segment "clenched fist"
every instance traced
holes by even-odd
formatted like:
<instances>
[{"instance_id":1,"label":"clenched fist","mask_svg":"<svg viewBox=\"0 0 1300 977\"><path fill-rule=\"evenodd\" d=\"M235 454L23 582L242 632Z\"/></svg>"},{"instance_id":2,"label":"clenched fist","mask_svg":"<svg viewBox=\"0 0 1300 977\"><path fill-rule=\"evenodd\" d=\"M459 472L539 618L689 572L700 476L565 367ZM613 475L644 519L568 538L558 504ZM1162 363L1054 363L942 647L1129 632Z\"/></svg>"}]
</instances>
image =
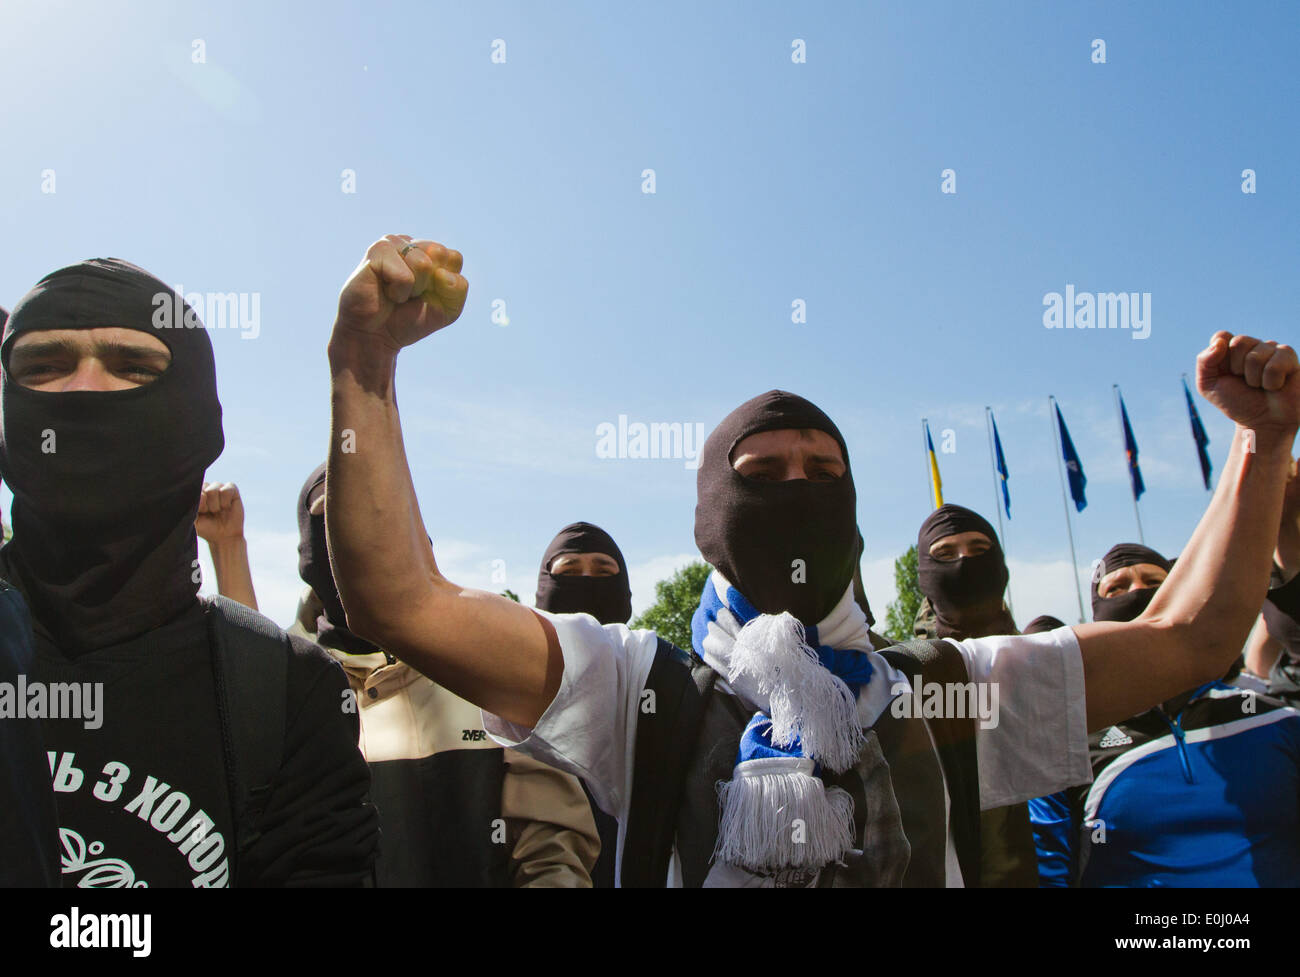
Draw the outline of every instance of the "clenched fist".
<instances>
[{"instance_id":1,"label":"clenched fist","mask_svg":"<svg viewBox=\"0 0 1300 977\"><path fill-rule=\"evenodd\" d=\"M225 540L242 538L244 534L244 511L237 486L232 483L205 483L202 489L195 527L198 536L211 545L216 545Z\"/></svg>"},{"instance_id":2,"label":"clenched fist","mask_svg":"<svg viewBox=\"0 0 1300 977\"><path fill-rule=\"evenodd\" d=\"M1197 386L1201 393L1230 419L1242 427L1256 432L1256 436L1290 445L1300 424L1300 363L1294 350L1289 346L1219 330L1212 338L1208 347L1199 354L1197 361Z\"/></svg>"},{"instance_id":3,"label":"clenched fist","mask_svg":"<svg viewBox=\"0 0 1300 977\"><path fill-rule=\"evenodd\" d=\"M457 320L465 304L468 283L461 274L462 254L429 240L415 240L406 235L388 235L373 244L341 290L333 340L361 344L363 348L377 346L393 354Z\"/></svg>"}]
</instances>

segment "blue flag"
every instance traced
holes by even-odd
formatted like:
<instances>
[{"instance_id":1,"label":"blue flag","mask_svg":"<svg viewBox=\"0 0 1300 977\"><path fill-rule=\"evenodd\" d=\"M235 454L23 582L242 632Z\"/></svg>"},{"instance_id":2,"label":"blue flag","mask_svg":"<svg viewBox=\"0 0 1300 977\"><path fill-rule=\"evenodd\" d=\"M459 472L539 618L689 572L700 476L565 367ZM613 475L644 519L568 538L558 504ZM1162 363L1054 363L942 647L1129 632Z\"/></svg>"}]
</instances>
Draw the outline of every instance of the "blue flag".
<instances>
[{"instance_id":1,"label":"blue flag","mask_svg":"<svg viewBox=\"0 0 1300 977\"><path fill-rule=\"evenodd\" d=\"M1076 506L1076 510L1081 512L1087 505L1085 490L1087 479L1058 405L1055 406L1062 447L1063 457L1067 472L1071 496Z\"/></svg>"},{"instance_id":2,"label":"blue flag","mask_svg":"<svg viewBox=\"0 0 1300 977\"><path fill-rule=\"evenodd\" d=\"M1125 443L1125 450L1133 494L1136 501L1145 492L1145 487L1138 462L1138 449L1121 393L1119 397L1121 410L1122 424Z\"/></svg>"},{"instance_id":3,"label":"blue flag","mask_svg":"<svg viewBox=\"0 0 1300 977\"><path fill-rule=\"evenodd\" d=\"M1196 444L1205 488L1209 490L1211 486L1211 474L1212 468L1207 449L1209 439L1203 426L1184 377L1183 384L1193 437Z\"/></svg>"},{"instance_id":4,"label":"blue flag","mask_svg":"<svg viewBox=\"0 0 1300 977\"><path fill-rule=\"evenodd\" d=\"M999 475L1005 511L1008 519L1011 519L1008 482L1009 475L995 419L990 410L990 418L992 422L994 440L996 469Z\"/></svg>"}]
</instances>

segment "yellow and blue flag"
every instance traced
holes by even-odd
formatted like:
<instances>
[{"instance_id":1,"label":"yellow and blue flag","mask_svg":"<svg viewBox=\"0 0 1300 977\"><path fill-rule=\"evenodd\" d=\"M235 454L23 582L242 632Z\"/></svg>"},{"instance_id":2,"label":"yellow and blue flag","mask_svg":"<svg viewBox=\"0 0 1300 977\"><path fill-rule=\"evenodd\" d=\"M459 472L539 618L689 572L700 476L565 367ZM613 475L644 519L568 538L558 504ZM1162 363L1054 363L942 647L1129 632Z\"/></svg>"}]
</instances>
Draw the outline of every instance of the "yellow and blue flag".
<instances>
[{"instance_id":1,"label":"yellow and blue flag","mask_svg":"<svg viewBox=\"0 0 1300 977\"><path fill-rule=\"evenodd\" d=\"M931 475L932 489L936 509L943 506L942 483L937 462L937 458L927 421L925 426L928 455Z\"/></svg>"}]
</instances>

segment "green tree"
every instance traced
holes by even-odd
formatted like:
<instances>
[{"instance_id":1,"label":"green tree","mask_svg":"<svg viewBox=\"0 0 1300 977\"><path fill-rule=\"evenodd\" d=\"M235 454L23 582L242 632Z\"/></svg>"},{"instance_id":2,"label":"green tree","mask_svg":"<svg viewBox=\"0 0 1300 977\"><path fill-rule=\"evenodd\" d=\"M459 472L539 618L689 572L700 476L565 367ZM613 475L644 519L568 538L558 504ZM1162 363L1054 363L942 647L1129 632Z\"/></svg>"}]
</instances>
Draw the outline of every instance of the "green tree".
<instances>
[{"instance_id":1,"label":"green tree","mask_svg":"<svg viewBox=\"0 0 1300 977\"><path fill-rule=\"evenodd\" d=\"M701 561L695 561L676 571L669 579L657 582L655 586L656 601L642 614L634 618L629 627L651 629L666 640L683 649L691 648L691 621L698 604L705 583L711 571L709 565Z\"/></svg>"},{"instance_id":2,"label":"green tree","mask_svg":"<svg viewBox=\"0 0 1300 977\"><path fill-rule=\"evenodd\" d=\"M519 596L508 588L501 593L501 595L518 603L520 600Z\"/></svg>"},{"instance_id":3,"label":"green tree","mask_svg":"<svg viewBox=\"0 0 1300 977\"><path fill-rule=\"evenodd\" d=\"M894 568L896 599L887 606L885 636L892 641L899 642L911 640L913 636L913 623L923 600L918 581L918 553L914 544L895 561Z\"/></svg>"}]
</instances>

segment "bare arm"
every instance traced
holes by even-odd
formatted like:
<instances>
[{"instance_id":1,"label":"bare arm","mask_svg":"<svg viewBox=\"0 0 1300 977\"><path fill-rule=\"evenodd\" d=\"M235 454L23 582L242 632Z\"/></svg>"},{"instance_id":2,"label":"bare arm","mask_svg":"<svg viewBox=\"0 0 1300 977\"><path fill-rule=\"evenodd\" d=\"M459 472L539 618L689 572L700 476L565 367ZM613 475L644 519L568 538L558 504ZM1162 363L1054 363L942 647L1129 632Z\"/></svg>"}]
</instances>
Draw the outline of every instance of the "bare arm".
<instances>
[{"instance_id":1,"label":"bare arm","mask_svg":"<svg viewBox=\"0 0 1300 977\"><path fill-rule=\"evenodd\" d=\"M1294 460L1284 493L1283 512L1273 561L1280 570L1284 582L1292 580L1300 570L1300 473ZM1244 667L1255 675L1267 679L1284 651L1284 645L1270 633L1265 614L1261 613L1255 623L1244 651Z\"/></svg>"},{"instance_id":2,"label":"bare arm","mask_svg":"<svg viewBox=\"0 0 1300 977\"><path fill-rule=\"evenodd\" d=\"M332 385L332 426L326 485L326 526L334 574L351 630L388 650L457 695L509 721L533 727L559 689L563 662L553 628L531 609L496 594L463 588L442 577L428 541L407 463L395 393L396 356L402 348L455 321L463 307L468 286L460 272L462 256L428 240L400 254L410 239L391 235L372 246L343 289L329 350Z\"/></svg>"},{"instance_id":3,"label":"bare arm","mask_svg":"<svg viewBox=\"0 0 1300 977\"><path fill-rule=\"evenodd\" d=\"M1244 664L1247 671L1266 680L1284 651L1282 645L1269 634L1265 621L1262 615L1257 618L1244 651Z\"/></svg>"},{"instance_id":4,"label":"bare arm","mask_svg":"<svg viewBox=\"0 0 1300 977\"><path fill-rule=\"evenodd\" d=\"M1086 687L1088 728L1092 731L1134 715L1164 700L1221 676L1240 652L1265 597L1297 426L1300 420L1300 367L1291 348L1219 331L1198 358L1197 378L1199 390L1237 424L1229 457L1210 504L1174 568L1143 615L1129 623L1101 622L1074 627L1082 653Z\"/></svg>"},{"instance_id":5,"label":"bare arm","mask_svg":"<svg viewBox=\"0 0 1300 977\"><path fill-rule=\"evenodd\" d=\"M199 512L195 524L197 534L208 543L217 580L217 592L254 610L258 609L251 573L244 530L244 512L238 489L233 483L205 483L201 495Z\"/></svg>"},{"instance_id":6,"label":"bare arm","mask_svg":"<svg viewBox=\"0 0 1300 977\"><path fill-rule=\"evenodd\" d=\"M1284 497L1283 511L1274 558L1276 565L1281 569L1283 583L1290 582L1300 571L1300 466L1293 462Z\"/></svg>"}]
</instances>

